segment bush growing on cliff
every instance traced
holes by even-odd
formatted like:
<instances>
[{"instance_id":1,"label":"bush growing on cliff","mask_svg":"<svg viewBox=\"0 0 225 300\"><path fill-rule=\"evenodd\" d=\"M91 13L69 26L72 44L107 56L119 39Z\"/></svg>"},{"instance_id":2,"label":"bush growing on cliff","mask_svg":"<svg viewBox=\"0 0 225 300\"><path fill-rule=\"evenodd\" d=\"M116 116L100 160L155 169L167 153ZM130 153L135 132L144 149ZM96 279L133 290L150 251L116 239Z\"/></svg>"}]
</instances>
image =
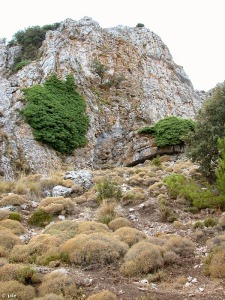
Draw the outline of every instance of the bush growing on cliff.
<instances>
[{"instance_id":1,"label":"bush growing on cliff","mask_svg":"<svg viewBox=\"0 0 225 300\"><path fill-rule=\"evenodd\" d=\"M35 26L29 27L25 30L21 30L15 33L12 40L7 44L10 46L18 45L22 46L21 52L19 56L16 60L15 62L14 69L17 70L19 65L22 61L27 61L36 59L36 58L38 54L38 50L41 46L43 41L44 41L46 32L49 30L55 30L59 25L59 23L55 23L51 25L45 25L41 27L39 26Z\"/></svg>"},{"instance_id":2,"label":"bush growing on cliff","mask_svg":"<svg viewBox=\"0 0 225 300\"><path fill-rule=\"evenodd\" d=\"M28 104L22 112L26 120L32 128L35 139L48 145L59 152L71 155L74 149L85 146L87 141L86 140L85 135L88 129L88 123L89 125L88 117L85 113L86 106L82 96L78 93L72 75L67 76L66 82L60 81L54 74L42 85L37 85L23 90L28 101Z\"/></svg>"},{"instance_id":3,"label":"bush growing on cliff","mask_svg":"<svg viewBox=\"0 0 225 300\"><path fill-rule=\"evenodd\" d=\"M142 128L137 132L140 134L152 134L156 141L156 144L158 147L173 146L180 144L183 144L184 140L184 136L190 131L193 131L195 126L195 122L189 119L183 119L175 116L172 116L165 118L156 123L154 126L147 126Z\"/></svg>"}]
</instances>

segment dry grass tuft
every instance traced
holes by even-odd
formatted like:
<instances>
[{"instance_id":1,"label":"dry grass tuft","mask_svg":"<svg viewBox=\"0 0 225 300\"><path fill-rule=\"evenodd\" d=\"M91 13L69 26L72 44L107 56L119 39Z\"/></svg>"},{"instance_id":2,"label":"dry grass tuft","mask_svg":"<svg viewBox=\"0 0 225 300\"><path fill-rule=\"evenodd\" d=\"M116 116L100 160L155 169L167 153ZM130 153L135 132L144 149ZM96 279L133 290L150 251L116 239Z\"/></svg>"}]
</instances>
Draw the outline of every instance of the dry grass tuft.
<instances>
[{"instance_id":1,"label":"dry grass tuft","mask_svg":"<svg viewBox=\"0 0 225 300\"><path fill-rule=\"evenodd\" d=\"M14 234L8 229L4 228L6 227L1 227L0 230L0 256L4 256L7 257L12 249L15 245L21 245L22 243L21 239Z\"/></svg>"},{"instance_id":2,"label":"dry grass tuft","mask_svg":"<svg viewBox=\"0 0 225 300\"><path fill-rule=\"evenodd\" d=\"M45 296L45 295L50 293L65 297L65 299L72 300L70 299L75 299L77 300L82 299L82 290L78 288L72 277L65 274L62 274L60 271L56 272L55 271L49 274L48 274L43 277L42 283L39 287L39 292L40 296ZM51 298L53 299L55 300L55 298Z\"/></svg>"},{"instance_id":3,"label":"dry grass tuft","mask_svg":"<svg viewBox=\"0 0 225 300\"><path fill-rule=\"evenodd\" d=\"M4 206L11 205L20 206L22 204L27 203L27 200L23 197L19 195L15 194L12 194L8 195L4 197L0 200L0 206Z\"/></svg>"},{"instance_id":4,"label":"dry grass tuft","mask_svg":"<svg viewBox=\"0 0 225 300\"><path fill-rule=\"evenodd\" d=\"M102 291L96 294L94 294L88 297L87 300L118 300L118 298L115 294L108 290L102 290Z\"/></svg>"},{"instance_id":5,"label":"dry grass tuft","mask_svg":"<svg viewBox=\"0 0 225 300\"><path fill-rule=\"evenodd\" d=\"M28 300L33 299L34 296L35 298L35 290L32 286L26 285L14 280L9 280L11 281L1 282L1 292L2 296L3 294L7 295L14 294L16 295L16 299L21 300Z\"/></svg>"},{"instance_id":6,"label":"dry grass tuft","mask_svg":"<svg viewBox=\"0 0 225 300\"><path fill-rule=\"evenodd\" d=\"M217 236L213 238L208 240L206 244L207 246L207 250L210 251L214 251L216 249L223 249L225 246L225 234L221 235L217 235Z\"/></svg>"},{"instance_id":7,"label":"dry grass tuft","mask_svg":"<svg viewBox=\"0 0 225 300\"><path fill-rule=\"evenodd\" d=\"M25 229L19 221L8 219L0 221L0 226L3 227L4 227L12 231L12 233L17 234L15 235L20 235L24 233L25 231Z\"/></svg>"},{"instance_id":8,"label":"dry grass tuft","mask_svg":"<svg viewBox=\"0 0 225 300\"><path fill-rule=\"evenodd\" d=\"M120 228L125 227L133 227L132 223L127 219L122 217L117 217L119 218L116 218L109 223L108 226L110 229L114 231Z\"/></svg>"},{"instance_id":9,"label":"dry grass tuft","mask_svg":"<svg viewBox=\"0 0 225 300\"><path fill-rule=\"evenodd\" d=\"M184 238L179 236L174 236L170 238L165 245L165 249L168 251L172 251L176 253L178 255L182 257L189 257L194 255L195 248L195 244L190 240L188 238Z\"/></svg>"},{"instance_id":10,"label":"dry grass tuft","mask_svg":"<svg viewBox=\"0 0 225 300\"><path fill-rule=\"evenodd\" d=\"M104 224L93 221L75 221L66 220L53 224L46 228L44 232L45 234L56 235L65 240L69 239L77 235L82 233L89 234L97 232L107 233L109 231L108 227Z\"/></svg>"},{"instance_id":11,"label":"dry grass tuft","mask_svg":"<svg viewBox=\"0 0 225 300\"><path fill-rule=\"evenodd\" d=\"M145 199L145 193L143 189L139 188L133 188L133 189L128 191L123 194L122 200L125 205L132 204L136 204L144 201Z\"/></svg>"},{"instance_id":12,"label":"dry grass tuft","mask_svg":"<svg viewBox=\"0 0 225 300\"><path fill-rule=\"evenodd\" d=\"M0 221L1 221L8 218L11 212L7 210L0 210Z\"/></svg>"},{"instance_id":13,"label":"dry grass tuft","mask_svg":"<svg viewBox=\"0 0 225 300\"><path fill-rule=\"evenodd\" d=\"M60 237L48 235L49 234L39 234L41 235L34 236L27 245L19 245L14 247L11 253L10 257L11 261L15 262L32 263L37 261L41 262L45 260L45 258L51 254L59 253L58 252L58 248L62 242L61 238Z\"/></svg>"},{"instance_id":14,"label":"dry grass tuft","mask_svg":"<svg viewBox=\"0 0 225 300\"><path fill-rule=\"evenodd\" d=\"M100 233L94 233L89 235L85 234L81 234L72 239L65 242L60 248L60 250L68 255L70 262L79 265L83 264L83 265L91 263L96 263L105 264L110 263L122 257L126 252L128 248L126 244L122 242L115 238L112 234Z\"/></svg>"},{"instance_id":15,"label":"dry grass tuft","mask_svg":"<svg viewBox=\"0 0 225 300\"><path fill-rule=\"evenodd\" d=\"M164 265L162 264L164 263L162 254L163 252L161 247L144 241L141 241L130 248L124 258L124 262L121 267L120 270L124 276L134 276L142 273L146 274L150 272L155 271L160 267Z\"/></svg>"},{"instance_id":16,"label":"dry grass tuft","mask_svg":"<svg viewBox=\"0 0 225 300\"><path fill-rule=\"evenodd\" d=\"M224 249L222 250L215 251L209 255L206 259L205 264L205 271L206 275L209 275L214 278L225 278L225 251Z\"/></svg>"},{"instance_id":17,"label":"dry grass tuft","mask_svg":"<svg viewBox=\"0 0 225 300\"><path fill-rule=\"evenodd\" d=\"M37 271L33 269L29 266L20 264L7 264L0 268L0 281L3 281L16 280L24 284L31 284L38 283L39 281L39 277Z\"/></svg>"},{"instance_id":18,"label":"dry grass tuft","mask_svg":"<svg viewBox=\"0 0 225 300\"><path fill-rule=\"evenodd\" d=\"M116 217L116 213L115 209L116 205L116 202L111 202L103 200L103 201L100 206L97 216L98 217L98 221L100 222L108 225L109 221L110 222Z\"/></svg>"},{"instance_id":19,"label":"dry grass tuft","mask_svg":"<svg viewBox=\"0 0 225 300\"><path fill-rule=\"evenodd\" d=\"M128 227L123 227L118 229L112 234L120 240L128 244L130 247L139 242L147 238L146 234L134 228Z\"/></svg>"},{"instance_id":20,"label":"dry grass tuft","mask_svg":"<svg viewBox=\"0 0 225 300\"><path fill-rule=\"evenodd\" d=\"M70 198L65 198L61 196L62 197L48 197L44 199L42 199L38 207L40 209L41 209L46 212L52 214L72 214L74 211L74 204Z\"/></svg>"}]
</instances>

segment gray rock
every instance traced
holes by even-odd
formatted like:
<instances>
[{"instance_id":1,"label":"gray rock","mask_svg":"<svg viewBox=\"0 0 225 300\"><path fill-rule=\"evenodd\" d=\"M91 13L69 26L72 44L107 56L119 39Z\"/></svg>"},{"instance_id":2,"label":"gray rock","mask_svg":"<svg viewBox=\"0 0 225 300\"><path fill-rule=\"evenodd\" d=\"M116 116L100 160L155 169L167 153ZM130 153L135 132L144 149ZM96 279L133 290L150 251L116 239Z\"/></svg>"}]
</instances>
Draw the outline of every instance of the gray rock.
<instances>
[{"instance_id":1,"label":"gray rock","mask_svg":"<svg viewBox=\"0 0 225 300\"><path fill-rule=\"evenodd\" d=\"M72 190L73 189L69 188L63 186L57 185L59 186L55 186L52 191L52 196L55 197L61 196L66 197L70 196L71 192L72 194Z\"/></svg>"},{"instance_id":2,"label":"gray rock","mask_svg":"<svg viewBox=\"0 0 225 300\"><path fill-rule=\"evenodd\" d=\"M89 189L93 186L92 177L93 177L92 173L88 170L80 170L76 171L70 171L65 174L64 179L70 179L74 181L74 183L75 183L85 188L85 189Z\"/></svg>"}]
</instances>

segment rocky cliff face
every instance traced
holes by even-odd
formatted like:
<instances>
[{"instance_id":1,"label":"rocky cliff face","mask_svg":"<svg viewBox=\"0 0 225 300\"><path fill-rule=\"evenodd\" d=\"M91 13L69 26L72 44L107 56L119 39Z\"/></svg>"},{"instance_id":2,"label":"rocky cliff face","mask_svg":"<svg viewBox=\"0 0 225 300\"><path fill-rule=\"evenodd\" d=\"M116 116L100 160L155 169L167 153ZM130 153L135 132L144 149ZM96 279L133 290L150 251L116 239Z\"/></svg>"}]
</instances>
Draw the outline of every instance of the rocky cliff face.
<instances>
[{"instance_id":1,"label":"rocky cliff face","mask_svg":"<svg viewBox=\"0 0 225 300\"><path fill-rule=\"evenodd\" d=\"M12 75L9 70L14 58L20 50L18 46L9 48L2 40L0 44L0 137L1 141L0 152L0 175L6 178L12 178L18 170L41 172L46 172L51 168L59 168L68 163L75 168L88 167L101 167L111 165L125 165L149 155L155 151L154 143L149 138L139 136L136 131L142 126L152 124L156 121L168 115L175 115L190 118L194 118L196 112L200 107L202 100L193 87L183 68L175 64L167 47L158 36L146 28L119 26L115 28L102 29L98 23L86 17L77 22L69 19L62 22L58 30L47 32L45 40L40 50L41 58ZM88 134L89 143L85 148L76 150L73 156L63 157L46 146L34 141L30 127L21 120L17 111L23 107L21 89L36 84L42 84L51 73L56 73L62 80L69 74L73 74L79 90L83 95L87 104L87 112L90 118L90 128ZM97 62L107 67L105 73L100 77L93 68L93 62Z\"/></svg>"}]
</instances>

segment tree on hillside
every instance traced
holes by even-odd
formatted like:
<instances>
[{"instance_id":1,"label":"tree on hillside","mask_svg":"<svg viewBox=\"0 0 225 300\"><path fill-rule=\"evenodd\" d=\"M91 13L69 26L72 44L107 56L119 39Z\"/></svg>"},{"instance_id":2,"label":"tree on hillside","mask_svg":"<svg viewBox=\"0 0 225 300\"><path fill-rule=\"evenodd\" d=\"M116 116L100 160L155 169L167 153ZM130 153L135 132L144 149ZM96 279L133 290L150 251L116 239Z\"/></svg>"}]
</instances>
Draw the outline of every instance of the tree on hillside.
<instances>
[{"instance_id":1,"label":"tree on hillside","mask_svg":"<svg viewBox=\"0 0 225 300\"><path fill-rule=\"evenodd\" d=\"M211 96L207 99L199 112L196 119L197 123L193 132L190 132L185 140L187 147L187 155L191 158L193 162L200 164L200 169L203 175L211 180L215 179L215 171L218 161L219 152L217 147L218 139L224 137L225 135L225 82L222 84L217 85L213 91Z\"/></svg>"}]
</instances>

